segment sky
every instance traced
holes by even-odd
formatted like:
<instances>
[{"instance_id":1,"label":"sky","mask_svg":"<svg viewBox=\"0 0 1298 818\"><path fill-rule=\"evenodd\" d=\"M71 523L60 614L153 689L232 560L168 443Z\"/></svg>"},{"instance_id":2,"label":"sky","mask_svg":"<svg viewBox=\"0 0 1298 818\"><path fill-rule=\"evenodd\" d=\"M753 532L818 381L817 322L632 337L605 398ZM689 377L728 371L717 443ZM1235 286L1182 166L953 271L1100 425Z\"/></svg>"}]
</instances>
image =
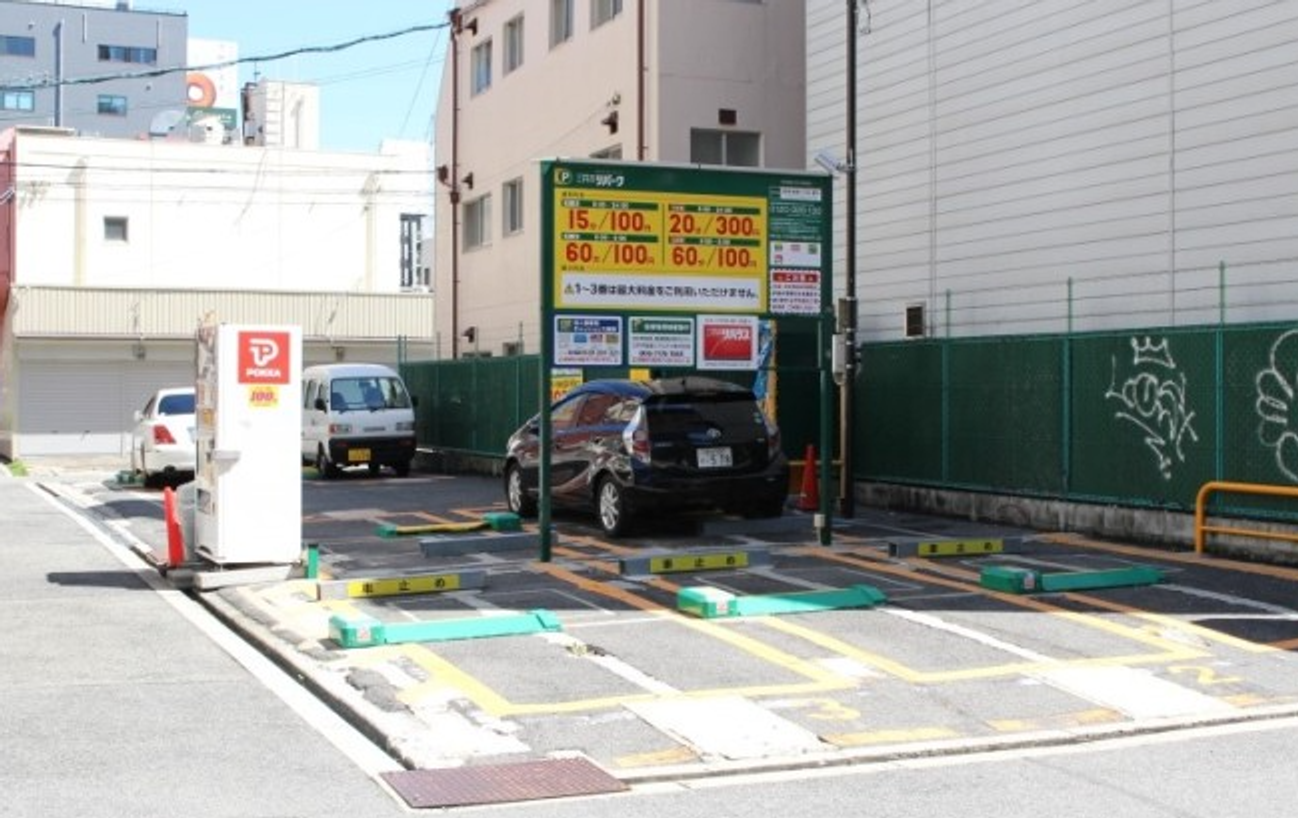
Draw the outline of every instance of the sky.
<instances>
[{"instance_id":1,"label":"sky","mask_svg":"<svg viewBox=\"0 0 1298 818\"><path fill-rule=\"evenodd\" d=\"M437 30L414 33L318 54L303 54L276 61L244 62L239 65L239 85L261 78L315 83L320 89L320 149L325 150L375 152L384 138L432 141L432 123L448 39L446 24L450 0L144 0L133 5L138 10L182 11L188 14L190 39L236 42L241 61L308 48L332 47L365 37L403 31L411 27L437 25Z\"/></svg>"}]
</instances>

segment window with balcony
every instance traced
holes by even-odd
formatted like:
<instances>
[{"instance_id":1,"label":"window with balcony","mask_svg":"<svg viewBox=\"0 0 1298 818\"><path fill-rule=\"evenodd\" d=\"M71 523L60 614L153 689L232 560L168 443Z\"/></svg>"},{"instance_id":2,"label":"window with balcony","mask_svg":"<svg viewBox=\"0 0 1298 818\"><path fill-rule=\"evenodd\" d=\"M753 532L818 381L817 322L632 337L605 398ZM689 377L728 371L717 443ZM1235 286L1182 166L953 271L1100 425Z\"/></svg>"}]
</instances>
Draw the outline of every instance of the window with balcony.
<instances>
[{"instance_id":1,"label":"window with balcony","mask_svg":"<svg viewBox=\"0 0 1298 818\"><path fill-rule=\"evenodd\" d=\"M574 24L574 0L550 0L550 44L552 48L568 41L573 36Z\"/></svg>"},{"instance_id":2,"label":"window with balcony","mask_svg":"<svg viewBox=\"0 0 1298 818\"><path fill-rule=\"evenodd\" d=\"M591 28L594 29L615 18L622 12L623 4L622 0L591 0Z\"/></svg>"},{"instance_id":3,"label":"window with balcony","mask_svg":"<svg viewBox=\"0 0 1298 818\"><path fill-rule=\"evenodd\" d=\"M492 43L489 39L473 47L471 58L471 94L476 95L488 90L492 83Z\"/></svg>"},{"instance_id":4,"label":"window with balcony","mask_svg":"<svg viewBox=\"0 0 1298 818\"><path fill-rule=\"evenodd\" d=\"M490 241L491 195L487 194L465 203L463 210L463 244L466 250L471 250L487 245Z\"/></svg>"},{"instance_id":5,"label":"window with balcony","mask_svg":"<svg viewBox=\"0 0 1298 818\"><path fill-rule=\"evenodd\" d=\"M520 14L507 22L504 27L503 36L502 74L508 74L522 66L524 59L524 16Z\"/></svg>"},{"instance_id":6,"label":"window with balcony","mask_svg":"<svg viewBox=\"0 0 1298 818\"><path fill-rule=\"evenodd\" d=\"M422 214L402 213L400 217L400 287L407 290L427 287L429 283L427 276L427 268L422 265L423 228L424 218Z\"/></svg>"},{"instance_id":7,"label":"window with balcony","mask_svg":"<svg viewBox=\"0 0 1298 818\"><path fill-rule=\"evenodd\" d=\"M747 167L757 167L761 165L761 152L760 134L749 132L723 131L704 129L691 129L690 158L691 163Z\"/></svg>"},{"instance_id":8,"label":"window with balcony","mask_svg":"<svg viewBox=\"0 0 1298 818\"><path fill-rule=\"evenodd\" d=\"M503 198L503 235L512 235L521 232L523 228L523 178L516 178L505 183L502 190Z\"/></svg>"}]
</instances>

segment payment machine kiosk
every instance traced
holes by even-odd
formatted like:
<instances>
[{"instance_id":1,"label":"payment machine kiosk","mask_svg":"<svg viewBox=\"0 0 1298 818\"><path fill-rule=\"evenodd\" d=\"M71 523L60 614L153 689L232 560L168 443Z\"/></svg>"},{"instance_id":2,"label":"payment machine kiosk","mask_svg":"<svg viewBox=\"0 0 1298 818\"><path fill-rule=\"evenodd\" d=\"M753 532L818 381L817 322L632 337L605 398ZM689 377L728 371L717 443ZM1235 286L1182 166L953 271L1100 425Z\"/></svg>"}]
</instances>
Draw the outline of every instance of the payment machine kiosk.
<instances>
[{"instance_id":1,"label":"payment machine kiosk","mask_svg":"<svg viewBox=\"0 0 1298 818\"><path fill-rule=\"evenodd\" d=\"M299 451L301 432L301 331L297 326L250 326L204 323L198 331L196 354L197 461L195 475L194 554L223 568L251 569L293 565L301 559L301 464ZM203 586L202 571L195 579Z\"/></svg>"}]
</instances>

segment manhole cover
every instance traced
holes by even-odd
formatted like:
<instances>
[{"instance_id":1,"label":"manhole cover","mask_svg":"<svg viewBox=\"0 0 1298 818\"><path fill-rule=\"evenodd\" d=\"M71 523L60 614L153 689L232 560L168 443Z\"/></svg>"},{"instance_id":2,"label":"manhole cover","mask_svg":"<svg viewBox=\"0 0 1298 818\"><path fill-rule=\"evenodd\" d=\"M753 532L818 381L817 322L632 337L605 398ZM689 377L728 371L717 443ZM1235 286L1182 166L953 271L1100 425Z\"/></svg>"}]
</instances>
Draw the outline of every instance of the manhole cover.
<instances>
[{"instance_id":1,"label":"manhole cover","mask_svg":"<svg viewBox=\"0 0 1298 818\"><path fill-rule=\"evenodd\" d=\"M629 789L626 785L586 759L572 758L533 761L509 764L392 772L383 774L384 778L412 808L450 807L528 801L553 798L621 792Z\"/></svg>"}]
</instances>

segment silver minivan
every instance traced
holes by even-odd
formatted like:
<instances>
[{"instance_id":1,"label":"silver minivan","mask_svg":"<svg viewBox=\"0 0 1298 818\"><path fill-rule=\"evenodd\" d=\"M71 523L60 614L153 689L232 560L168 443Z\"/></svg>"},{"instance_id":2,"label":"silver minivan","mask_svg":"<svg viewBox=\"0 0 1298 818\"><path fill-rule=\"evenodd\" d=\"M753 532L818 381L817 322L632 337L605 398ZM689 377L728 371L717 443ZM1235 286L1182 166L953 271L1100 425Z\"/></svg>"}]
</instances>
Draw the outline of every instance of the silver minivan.
<instances>
[{"instance_id":1,"label":"silver minivan","mask_svg":"<svg viewBox=\"0 0 1298 818\"><path fill-rule=\"evenodd\" d=\"M336 478L344 468L365 466L373 476L384 466L391 467L399 477L408 476L416 449L414 406L415 402L397 372L383 365L358 363L317 365L305 369L302 377L303 411L301 452L303 463L315 465L321 477Z\"/></svg>"}]
</instances>

